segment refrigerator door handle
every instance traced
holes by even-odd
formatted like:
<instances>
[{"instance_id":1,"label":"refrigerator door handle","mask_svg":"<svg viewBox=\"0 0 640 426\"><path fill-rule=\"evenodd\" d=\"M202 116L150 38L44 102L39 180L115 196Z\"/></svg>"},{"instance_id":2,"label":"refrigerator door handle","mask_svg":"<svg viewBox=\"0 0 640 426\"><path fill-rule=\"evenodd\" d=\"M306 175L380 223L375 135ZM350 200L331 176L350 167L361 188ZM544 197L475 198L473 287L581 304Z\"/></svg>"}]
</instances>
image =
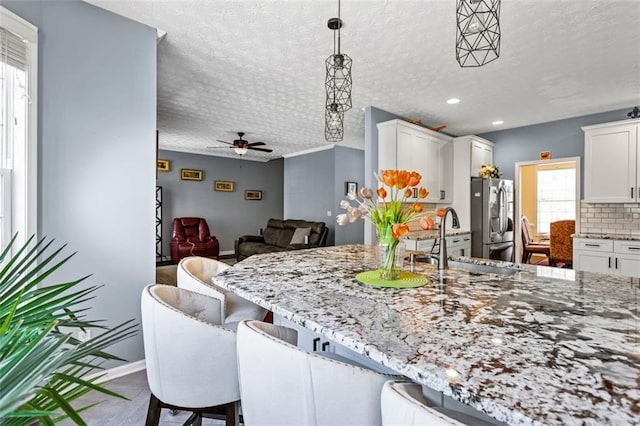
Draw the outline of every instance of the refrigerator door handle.
<instances>
[{"instance_id":1,"label":"refrigerator door handle","mask_svg":"<svg viewBox=\"0 0 640 426\"><path fill-rule=\"evenodd\" d=\"M504 243L491 245L489 247L489 251L499 251L512 247L513 242L508 242Z\"/></svg>"}]
</instances>

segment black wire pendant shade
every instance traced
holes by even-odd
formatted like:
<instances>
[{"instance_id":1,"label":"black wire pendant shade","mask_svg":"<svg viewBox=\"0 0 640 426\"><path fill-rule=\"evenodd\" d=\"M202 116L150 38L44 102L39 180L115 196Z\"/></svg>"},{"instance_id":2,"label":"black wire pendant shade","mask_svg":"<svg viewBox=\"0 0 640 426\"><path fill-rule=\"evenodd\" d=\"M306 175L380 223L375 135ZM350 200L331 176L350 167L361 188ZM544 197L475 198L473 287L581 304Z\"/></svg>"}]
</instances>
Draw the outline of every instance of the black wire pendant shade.
<instances>
[{"instance_id":1,"label":"black wire pendant shade","mask_svg":"<svg viewBox=\"0 0 640 426\"><path fill-rule=\"evenodd\" d=\"M352 63L352 59L347 55L340 51L341 45L340 30L343 24L340 15L340 0L338 0L338 17L329 19L328 24L328 28L333 31L334 39L334 47L333 54L328 57L325 62L326 70L325 87L326 91L325 108L325 138L327 141L336 142L342 141L344 132L344 112L352 108L351 92L352 90L352 77L351 73Z\"/></svg>"},{"instance_id":2,"label":"black wire pendant shade","mask_svg":"<svg viewBox=\"0 0 640 426\"><path fill-rule=\"evenodd\" d=\"M500 30L499 17L501 0L457 0L456 15L457 28L456 37L456 59L461 67L479 67L497 59L500 54Z\"/></svg>"},{"instance_id":3,"label":"black wire pendant shade","mask_svg":"<svg viewBox=\"0 0 640 426\"><path fill-rule=\"evenodd\" d=\"M344 132L344 112L339 110L337 104L333 104L330 108L325 109L325 137L326 141L331 142L338 142L343 140Z\"/></svg>"}]
</instances>

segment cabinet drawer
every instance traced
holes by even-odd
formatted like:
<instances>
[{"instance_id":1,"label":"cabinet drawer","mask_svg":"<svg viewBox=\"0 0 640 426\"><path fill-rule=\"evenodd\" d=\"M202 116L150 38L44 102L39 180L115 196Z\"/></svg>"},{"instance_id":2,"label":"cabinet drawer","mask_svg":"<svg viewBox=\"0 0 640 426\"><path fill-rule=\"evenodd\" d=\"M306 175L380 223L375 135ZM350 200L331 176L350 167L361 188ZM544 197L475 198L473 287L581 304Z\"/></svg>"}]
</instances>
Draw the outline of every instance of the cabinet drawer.
<instances>
[{"instance_id":1,"label":"cabinet drawer","mask_svg":"<svg viewBox=\"0 0 640 426\"><path fill-rule=\"evenodd\" d=\"M461 235L453 236L446 237L447 245L447 247L454 247L469 244L471 240L471 236L469 234L465 235Z\"/></svg>"},{"instance_id":2,"label":"cabinet drawer","mask_svg":"<svg viewBox=\"0 0 640 426\"><path fill-rule=\"evenodd\" d=\"M614 245L614 250L616 253L635 254L640 255L640 241L615 240Z\"/></svg>"},{"instance_id":3,"label":"cabinet drawer","mask_svg":"<svg viewBox=\"0 0 640 426\"><path fill-rule=\"evenodd\" d=\"M613 252L613 240L587 239L574 239L574 248L578 250L584 250L606 252Z\"/></svg>"}]
</instances>

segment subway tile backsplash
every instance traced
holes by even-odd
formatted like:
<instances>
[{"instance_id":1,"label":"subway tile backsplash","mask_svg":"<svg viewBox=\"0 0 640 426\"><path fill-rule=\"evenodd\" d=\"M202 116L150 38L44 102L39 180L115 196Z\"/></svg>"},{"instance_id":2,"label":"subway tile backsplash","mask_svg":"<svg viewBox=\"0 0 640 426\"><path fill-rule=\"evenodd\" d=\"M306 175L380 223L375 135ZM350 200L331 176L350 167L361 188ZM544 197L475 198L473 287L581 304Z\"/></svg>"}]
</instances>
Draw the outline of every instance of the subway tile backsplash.
<instances>
[{"instance_id":1,"label":"subway tile backsplash","mask_svg":"<svg viewBox=\"0 0 640 426\"><path fill-rule=\"evenodd\" d=\"M581 201L580 226L580 234L612 234L630 236L640 236L640 203L611 204L597 203L589 203Z\"/></svg>"}]
</instances>

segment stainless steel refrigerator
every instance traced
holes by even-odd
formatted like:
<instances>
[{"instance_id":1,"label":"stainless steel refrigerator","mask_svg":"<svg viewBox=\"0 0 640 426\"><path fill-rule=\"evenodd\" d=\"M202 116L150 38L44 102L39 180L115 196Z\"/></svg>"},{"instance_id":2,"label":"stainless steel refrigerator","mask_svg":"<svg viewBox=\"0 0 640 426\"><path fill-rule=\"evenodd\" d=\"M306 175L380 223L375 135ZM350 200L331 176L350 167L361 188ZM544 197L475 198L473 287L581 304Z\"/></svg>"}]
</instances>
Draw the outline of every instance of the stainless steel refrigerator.
<instances>
[{"instance_id":1,"label":"stainless steel refrigerator","mask_svg":"<svg viewBox=\"0 0 640 426\"><path fill-rule=\"evenodd\" d=\"M513 261L514 242L513 221L513 184L512 180L472 178L471 183L471 208L472 256L496 260Z\"/></svg>"}]
</instances>

